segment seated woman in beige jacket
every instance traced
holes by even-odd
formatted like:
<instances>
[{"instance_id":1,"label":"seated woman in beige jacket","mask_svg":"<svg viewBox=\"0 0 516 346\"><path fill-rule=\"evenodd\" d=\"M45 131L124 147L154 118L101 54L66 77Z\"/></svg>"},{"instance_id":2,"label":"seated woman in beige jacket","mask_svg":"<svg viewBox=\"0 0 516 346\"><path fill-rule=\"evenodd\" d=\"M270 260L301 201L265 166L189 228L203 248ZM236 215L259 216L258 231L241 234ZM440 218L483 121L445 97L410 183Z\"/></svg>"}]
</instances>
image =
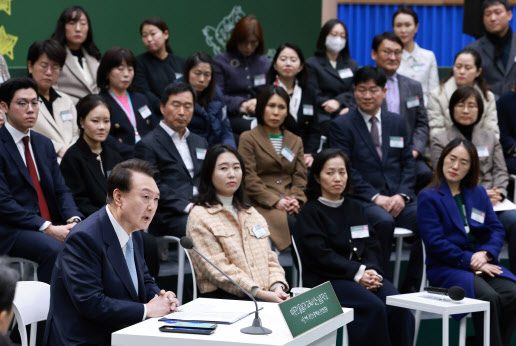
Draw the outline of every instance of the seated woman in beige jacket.
<instances>
[{"instance_id":1,"label":"seated woman in beige jacket","mask_svg":"<svg viewBox=\"0 0 516 346\"><path fill-rule=\"evenodd\" d=\"M266 220L251 206L245 202L244 178L246 173L243 160L236 150L228 145L218 144L207 150L200 178L199 194L194 198L194 206L189 214L186 233L192 240L196 248L242 287L258 299L271 302L281 302L289 298L285 292L288 288L283 269L279 264L277 254L271 250L269 243L269 231ZM239 299L246 296L211 265L195 253L190 251L201 296L210 298Z\"/></svg>"},{"instance_id":2,"label":"seated woman in beige jacket","mask_svg":"<svg viewBox=\"0 0 516 346\"><path fill-rule=\"evenodd\" d=\"M258 98L255 113L259 125L252 130L244 132L240 138L238 151L244 159L246 167L246 190L254 206L266 219L271 232L271 239L280 252L291 244L289 229L295 228L295 216L306 201L304 190L307 182L307 172L304 159L304 153L302 139L284 128L285 119L289 116L289 96L282 87L272 85L264 89Z\"/></svg>"},{"instance_id":3,"label":"seated woman in beige jacket","mask_svg":"<svg viewBox=\"0 0 516 346\"><path fill-rule=\"evenodd\" d=\"M442 151L450 141L456 138L464 138L470 140L477 149L480 166L480 172L478 184L483 186L486 190L494 207L506 198L509 177L501 145L494 132L480 127L484 112L484 107L481 95L474 87L460 87L451 96L449 108L453 124L450 129L432 138L431 143L431 157L433 166L436 167ZM511 210L495 212L498 218L505 228L509 242L509 256L512 271L516 270L516 210Z\"/></svg>"},{"instance_id":4,"label":"seated woman in beige jacket","mask_svg":"<svg viewBox=\"0 0 516 346\"><path fill-rule=\"evenodd\" d=\"M430 92L427 108L428 119L430 131L430 138L449 129L453 124L448 108L451 96L458 87L465 86L473 87L480 92L484 106L485 111L478 125L479 128L490 130L499 138L500 136L496 106L496 101L493 93L489 89L487 82L481 75L482 71L482 62L481 57L475 50L466 48L459 52L455 57L453 69L450 75L443 80L440 86Z\"/></svg>"},{"instance_id":5,"label":"seated woman in beige jacket","mask_svg":"<svg viewBox=\"0 0 516 346\"><path fill-rule=\"evenodd\" d=\"M79 134L76 109L72 100L68 95L53 88L59 76L65 61L66 55L65 51L57 41L53 40L47 40L45 41L38 41L32 44L29 49L27 59L28 70L31 77L35 80L38 85L38 93L41 100L37 122L33 128L33 130L51 139L60 162L68 148L77 141Z\"/></svg>"}]
</instances>

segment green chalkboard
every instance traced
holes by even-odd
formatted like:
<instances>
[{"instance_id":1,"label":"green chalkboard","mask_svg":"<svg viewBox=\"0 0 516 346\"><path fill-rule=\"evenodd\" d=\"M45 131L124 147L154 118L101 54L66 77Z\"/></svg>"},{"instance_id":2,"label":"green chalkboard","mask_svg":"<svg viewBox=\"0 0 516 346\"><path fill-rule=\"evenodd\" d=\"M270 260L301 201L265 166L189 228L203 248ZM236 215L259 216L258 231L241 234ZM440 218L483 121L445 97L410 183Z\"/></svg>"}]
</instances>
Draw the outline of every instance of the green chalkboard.
<instances>
[{"instance_id":1,"label":"green chalkboard","mask_svg":"<svg viewBox=\"0 0 516 346\"><path fill-rule=\"evenodd\" d=\"M91 16L94 39L102 53L113 46L121 46L129 48L137 55L145 51L139 32L139 26L143 19L152 16L159 16L167 22L170 30L170 44L176 54L186 57L197 51L202 50L214 55L225 50L225 43L236 20L246 14L255 14L262 24L267 51L287 41L300 45L306 57L312 56L321 24L321 0L315 0L239 0L149 0L145 1L127 0L91 0L85 1L53 0L49 1L37 0L0 0L0 51L5 57L10 70L25 68L27 50L34 41L48 39L54 30L56 21L64 8L75 4L83 6Z\"/></svg>"}]
</instances>

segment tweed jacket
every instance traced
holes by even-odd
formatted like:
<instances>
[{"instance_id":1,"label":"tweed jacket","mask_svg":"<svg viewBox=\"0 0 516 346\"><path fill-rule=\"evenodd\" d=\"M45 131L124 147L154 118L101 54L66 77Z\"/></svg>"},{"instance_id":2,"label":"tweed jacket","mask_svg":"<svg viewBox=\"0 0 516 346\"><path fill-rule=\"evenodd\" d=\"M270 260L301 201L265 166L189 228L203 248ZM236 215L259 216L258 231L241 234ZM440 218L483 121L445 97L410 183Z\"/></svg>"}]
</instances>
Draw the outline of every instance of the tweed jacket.
<instances>
[{"instance_id":1,"label":"tweed jacket","mask_svg":"<svg viewBox=\"0 0 516 346\"><path fill-rule=\"evenodd\" d=\"M304 160L303 144L301 138L287 130L283 131L283 146L288 148L296 155L291 162L276 152L267 134L260 124L252 130L244 132L241 136L238 150L244 160L246 172L245 183L246 190L255 207L266 219L271 233L271 238L277 248L281 251L288 247L291 243L286 212L275 208L275 204L281 199L287 196L295 197L300 203L301 208L306 201L304 191L307 181L307 172Z\"/></svg>"},{"instance_id":2,"label":"tweed jacket","mask_svg":"<svg viewBox=\"0 0 516 346\"><path fill-rule=\"evenodd\" d=\"M38 118L33 130L45 136L51 140L54 146L56 153L63 147L73 145L77 140L79 136L79 131L77 121L77 114L75 106L71 98L64 93L56 90L59 97L52 103L53 113L53 116L43 103L40 104ZM59 163L62 158L58 158Z\"/></svg>"},{"instance_id":3,"label":"tweed jacket","mask_svg":"<svg viewBox=\"0 0 516 346\"><path fill-rule=\"evenodd\" d=\"M482 147L487 147L488 156L484 154L484 150L479 151L480 173L478 184L482 186L486 189L491 189L495 186L503 195L507 196L507 187L509 178L501 144L492 131L479 128L477 124L473 131L472 138L472 142L477 148ZM452 140L456 138L464 138L461 132L453 125L449 130L434 137L431 142L431 158L433 167L437 167L437 162L444 147Z\"/></svg>"},{"instance_id":4,"label":"tweed jacket","mask_svg":"<svg viewBox=\"0 0 516 346\"><path fill-rule=\"evenodd\" d=\"M447 131L453 124L449 112L449 102L452 95L458 87L453 76L443 85L430 92L427 109L429 126L430 128L430 138L432 138L438 134ZM484 105L484 113L481 120L477 125L478 127L489 130L495 133L497 140L500 136L500 133L498 125L498 120L495 97L492 92L488 91L488 97L486 100L479 87L476 84L475 87L481 94Z\"/></svg>"},{"instance_id":5,"label":"tweed jacket","mask_svg":"<svg viewBox=\"0 0 516 346\"><path fill-rule=\"evenodd\" d=\"M266 220L253 207L238 212L238 221L231 212L219 205L209 207L195 206L189 214L186 233L192 240L196 249L205 256L247 291L251 292L254 286L262 290L268 290L276 283L282 283L286 290L288 286L283 269L279 263L277 254L271 250L268 239L270 235ZM244 293L229 281L212 266L190 249L198 285L202 293L212 292L219 288L231 294L243 297ZM254 226L261 225L265 232L259 239L253 231Z\"/></svg>"},{"instance_id":6,"label":"tweed jacket","mask_svg":"<svg viewBox=\"0 0 516 346\"><path fill-rule=\"evenodd\" d=\"M91 74L92 82L91 84L87 82L85 78L69 48L65 47L67 53L65 63L62 69L55 87L57 89L64 92L69 95L75 104L83 97L89 94L97 94L99 90L96 83L96 77L99 64L99 61L92 56L88 54L84 48L81 48L83 53L85 62Z\"/></svg>"}]
</instances>

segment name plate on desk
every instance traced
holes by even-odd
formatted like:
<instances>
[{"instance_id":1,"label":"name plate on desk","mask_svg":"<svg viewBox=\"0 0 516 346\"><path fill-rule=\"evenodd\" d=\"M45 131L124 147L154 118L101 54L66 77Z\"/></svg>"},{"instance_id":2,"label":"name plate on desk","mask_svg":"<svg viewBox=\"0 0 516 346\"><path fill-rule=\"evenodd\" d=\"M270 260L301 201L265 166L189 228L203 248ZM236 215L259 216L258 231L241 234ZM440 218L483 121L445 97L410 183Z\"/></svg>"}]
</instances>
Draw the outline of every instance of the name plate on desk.
<instances>
[{"instance_id":1,"label":"name plate on desk","mask_svg":"<svg viewBox=\"0 0 516 346\"><path fill-rule=\"evenodd\" d=\"M295 337L343 313L342 308L334 291L330 282L326 282L308 291L279 304L280 309L293 337Z\"/></svg>"}]
</instances>

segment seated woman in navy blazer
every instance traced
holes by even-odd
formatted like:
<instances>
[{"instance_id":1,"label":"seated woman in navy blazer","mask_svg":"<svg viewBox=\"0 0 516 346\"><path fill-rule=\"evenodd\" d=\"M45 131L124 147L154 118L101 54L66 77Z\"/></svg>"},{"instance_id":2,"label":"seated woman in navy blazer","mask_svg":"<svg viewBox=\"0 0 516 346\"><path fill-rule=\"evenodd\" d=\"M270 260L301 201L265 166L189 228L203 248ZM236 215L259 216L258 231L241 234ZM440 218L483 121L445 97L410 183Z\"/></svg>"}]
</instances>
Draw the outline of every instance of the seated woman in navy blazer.
<instances>
[{"instance_id":1,"label":"seated woman in navy blazer","mask_svg":"<svg viewBox=\"0 0 516 346\"><path fill-rule=\"evenodd\" d=\"M448 288L454 286L459 286L465 289L467 297L490 301L490 346L509 345L516 325L516 277L507 269L501 266L498 259L505 236L505 232L493 209L490 199L484 187L477 185L479 176L479 161L476 148L470 141L457 137L444 148L439 158L431 185L419 194L418 199L417 217L420 231L427 253L427 276L431 286ZM482 340L483 324L483 313L473 313L473 319L478 341Z\"/></svg>"},{"instance_id":2,"label":"seated woman in navy blazer","mask_svg":"<svg viewBox=\"0 0 516 346\"><path fill-rule=\"evenodd\" d=\"M297 45L289 43L284 43L278 47L270 68L267 74L267 85L273 84L280 86L286 90L290 97L289 115L285 121L285 127L303 140L305 156L305 164L309 168L313 161L313 156L317 151L319 147L321 137L318 126L317 105L314 92L308 85L309 76L305 64L305 59L301 50Z\"/></svg>"},{"instance_id":3,"label":"seated woman in navy blazer","mask_svg":"<svg viewBox=\"0 0 516 346\"><path fill-rule=\"evenodd\" d=\"M193 116L187 128L194 133L199 135L207 140L209 146L216 144L227 144L236 148L235 140L227 114L227 109L222 92L216 84L214 74L214 62L210 55L201 51L194 54L188 58L184 66L182 79L193 87L197 93Z\"/></svg>"},{"instance_id":4,"label":"seated woman in navy blazer","mask_svg":"<svg viewBox=\"0 0 516 346\"><path fill-rule=\"evenodd\" d=\"M154 128L159 122L160 116L153 113L151 106L145 95L132 91L130 87L134 77L136 65L136 60L132 52L128 49L120 47L114 47L105 52L101 60L97 75L97 84L101 90L100 94L111 107L112 111L112 123L110 134L112 138L108 139L109 144L115 146L124 159L129 159L134 157L134 147L137 142ZM117 143L113 143L113 138Z\"/></svg>"},{"instance_id":5,"label":"seated woman in navy blazer","mask_svg":"<svg viewBox=\"0 0 516 346\"><path fill-rule=\"evenodd\" d=\"M353 93L353 78L354 74L358 69L358 63L350 57L348 31L345 24L340 19L331 19L325 23L320 32L316 45L316 49L313 57L307 59L307 65L310 76L310 84L316 94L317 105L319 112L319 120L321 123L321 130L323 134L327 133L329 129L331 119L343 114L354 108L356 105Z\"/></svg>"},{"instance_id":6,"label":"seated woman in navy blazer","mask_svg":"<svg viewBox=\"0 0 516 346\"><path fill-rule=\"evenodd\" d=\"M326 149L316 155L311 169L306 192L309 201L299 213L294 236L302 259L304 286L313 287L330 280L341 305L354 308L354 320L348 327L350 345L412 345L414 330L414 319L410 311L385 305L386 296L399 294L391 282L383 278L384 273L381 268L381 250L373 228L368 222L361 204L349 197L352 189L348 174L350 170L350 160L344 152L338 149Z\"/></svg>"}]
</instances>

